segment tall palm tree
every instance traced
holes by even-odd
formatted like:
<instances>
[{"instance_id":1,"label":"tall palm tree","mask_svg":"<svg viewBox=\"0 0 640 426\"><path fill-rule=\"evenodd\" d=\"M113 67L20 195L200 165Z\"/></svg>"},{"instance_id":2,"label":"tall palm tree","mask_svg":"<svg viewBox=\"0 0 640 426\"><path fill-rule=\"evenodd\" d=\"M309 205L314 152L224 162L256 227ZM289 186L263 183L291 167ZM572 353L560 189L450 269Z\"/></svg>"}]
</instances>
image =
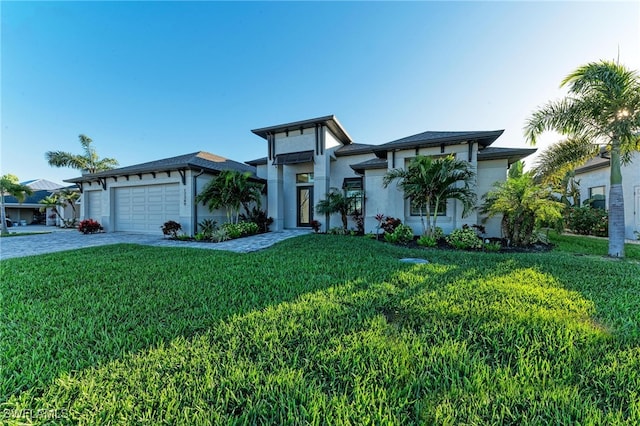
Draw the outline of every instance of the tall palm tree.
<instances>
[{"instance_id":1,"label":"tall palm tree","mask_svg":"<svg viewBox=\"0 0 640 426\"><path fill-rule=\"evenodd\" d=\"M463 217L468 215L476 205L476 194L472 187L475 181L475 173L469 162L457 160L452 156L437 158L419 155L404 169L389 170L383 179L383 185L385 189L393 181L398 180L398 186L403 190L405 199L409 199L419 207L424 235L432 235L435 229L439 210L445 206L448 199L456 199L462 202L463 208ZM423 208L425 213L423 217Z\"/></svg>"},{"instance_id":2,"label":"tall palm tree","mask_svg":"<svg viewBox=\"0 0 640 426\"><path fill-rule=\"evenodd\" d=\"M57 208L64 205L63 201L58 194L51 194L38 202L42 205L39 209L40 212L46 212L48 208L54 213L56 217L62 220L62 218Z\"/></svg>"},{"instance_id":3,"label":"tall palm tree","mask_svg":"<svg viewBox=\"0 0 640 426\"><path fill-rule=\"evenodd\" d=\"M74 219L77 215L76 205L75 207L76 202L80 197L80 193L72 190L68 188L64 188L58 192L59 197L63 203L65 207L68 205L72 208Z\"/></svg>"},{"instance_id":4,"label":"tall palm tree","mask_svg":"<svg viewBox=\"0 0 640 426\"><path fill-rule=\"evenodd\" d=\"M634 151L640 151L640 78L637 73L609 60L587 64L578 68L567 76L561 83L561 87L568 86L568 95L563 99L550 102L534 112L525 124L525 135L530 143L535 144L539 135L548 130L553 130L569 136L566 142L561 142L552 148L544 162L550 165L538 169L557 170L561 173L598 155L598 145L606 145L611 157L610 168L609 212L609 257L624 257L624 230L625 226L621 166L629 161Z\"/></svg>"},{"instance_id":5,"label":"tall palm tree","mask_svg":"<svg viewBox=\"0 0 640 426\"><path fill-rule=\"evenodd\" d=\"M23 202L27 195L31 195L33 192L31 188L25 185L21 185L17 177L11 174L6 174L0 177L0 218L1 224L0 229L2 234L8 233L8 229L6 223L6 216L4 198L5 195L10 195L16 197L21 204Z\"/></svg>"},{"instance_id":6,"label":"tall palm tree","mask_svg":"<svg viewBox=\"0 0 640 426\"><path fill-rule=\"evenodd\" d=\"M327 215L327 231L330 227L330 215L336 213L340 213L343 229L345 232L348 227L348 215L353 209L356 201L360 196L360 194L354 194L350 196L344 195L341 191L336 188L331 188L330 192L326 194L325 198L319 201L315 208L316 213Z\"/></svg>"},{"instance_id":7,"label":"tall palm tree","mask_svg":"<svg viewBox=\"0 0 640 426\"><path fill-rule=\"evenodd\" d=\"M68 167L79 170L84 174L89 173L94 173L112 169L118 166L118 161L112 158L106 158L100 159L94 148L91 145L92 139L82 133L79 137L80 143L83 147L84 153L79 155L61 151L49 151L45 153L45 157L50 165L54 167Z\"/></svg>"},{"instance_id":8,"label":"tall palm tree","mask_svg":"<svg viewBox=\"0 0 640 426\"><path fill-rule=\"evenodd\" d=\"M201 193L197 195L196 202L207 206L211 212L212 211L223 208L226 210L226 214L228 222L238 223L239 218L240 208L242 207L248 212L250 203L260 204L263 185L259 183L251 181L251 173L247 172L243 173L235 170L226 170L221 172L204 187Z\"/></svg>"}]
</instances>

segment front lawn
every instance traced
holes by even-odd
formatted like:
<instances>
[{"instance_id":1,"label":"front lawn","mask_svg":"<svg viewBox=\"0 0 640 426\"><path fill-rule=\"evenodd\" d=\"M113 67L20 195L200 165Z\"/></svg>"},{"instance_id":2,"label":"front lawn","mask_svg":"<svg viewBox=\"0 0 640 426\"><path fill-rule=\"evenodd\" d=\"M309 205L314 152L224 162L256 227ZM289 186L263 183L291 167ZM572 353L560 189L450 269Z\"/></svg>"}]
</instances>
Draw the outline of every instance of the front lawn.
<instances>
[{"instance_id":1,"label":"front lawn","mask_svg":"<svg viewBox=\"0 0 640 426\"><path fill-rule=\"evenodd\" d=\"M299 423L324 424L640 424L640 266L636 260L616 261L598 255L578 256L565 247L548 253L506 254L407 249L360 238L325 235L309 235L285 241L261 253L237 254L207 250L116 245L0 262L0 416L9 421L43 423L37 409L63 422L86 424L270 424ZM417 266L398 262L401 257L426 257L431 263ZM639 253L627 248L629 258Z\"/></svg>"}]
</instances>

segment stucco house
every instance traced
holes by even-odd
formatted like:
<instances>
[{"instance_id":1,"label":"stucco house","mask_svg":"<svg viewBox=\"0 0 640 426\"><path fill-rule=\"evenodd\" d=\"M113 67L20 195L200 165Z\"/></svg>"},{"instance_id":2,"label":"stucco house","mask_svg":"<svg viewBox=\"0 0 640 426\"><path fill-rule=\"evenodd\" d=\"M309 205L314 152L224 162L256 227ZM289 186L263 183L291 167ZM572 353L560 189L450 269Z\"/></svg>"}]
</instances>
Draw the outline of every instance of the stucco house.
<instances>
[{"instance_id":1,"label":"stucco house","mask_svg":"<svg viewBox=\"0 0 640 426\"><path fill-rule=\"evenodd\" d=\"M600 155L575 170L575 179L579 180L581 200L593 199L595 206L608 209L608 199L610 184L610 159L609 154L606 150L602 150ZM635 152L632 156L632 161L621 167L623 194L625 205L625 238L634 240L637 238L633 231L640 232L640 153Z\"/></svg>"},{"instance_id":2,"label":"stucco house","mask_svg":"<svg viewBox=\"0 0 640 426\"><path fill-rule=\"evenodd\" d=\"M494 182L505 180L508 167L513 163L533 153L536 149L491 147L504 131L424 132L379 145L355 143L334 115L255 129L251 131L266 141L266 157L241 163L204 152L200 152L68 179L82 190L81 217L97 219L107 231L125 231L160 233L160 227L166 220L177 220L188 235L196 232L197 224L205 218L212 218L220 223L226 219L223 212L210 213L204 206L195 204L195 197L213 176L225 169L251 172L255 180L266 183L267 194L262 206L274 220L270 230L309 227L314 219L320 221L322 230L327 230L327 217L317 217L313 208L333 188L354 194L363 194L358 207L364 213L366 233L375 231L377 224L375 217L378 213L399 218L420 234L422 229L419 217L394 183L385 189L381 183L387 170L405 167L417 154L435 156L452 155L470 162L477 172L476 190L479 198L490 189ZM466 224L479 224L482 218L476 211L464 219L457 201L450 200L437 223L447 233ZM500 220L492 219L487 224L487 235L500 235ZM331 219L331 225L336 226L341 222L337 216Z\"/></svg>"},{"instance_id":3,"label":"stucco house","mask_svg":"<svg viewBox=\"0 0 640 426\"><path fill-rule=\"evenodd\" d=\"M20 183L21 185L28 186L34 192L21 203L14 196L4 195L5 210L7 215L12 221L14 226L25 225L36 223L51 225L58 225L59 220L49 208L43 213L39 211L42 206L39 202L56 192L65 188L65 186L59 184L45 179L34 179ZM68 206L64 207L60 206L58 210L60 214L64 218L70 219L74 216L72 207ZM66 187L73 190L75 186Z\"/></svg>"}]
</instances>

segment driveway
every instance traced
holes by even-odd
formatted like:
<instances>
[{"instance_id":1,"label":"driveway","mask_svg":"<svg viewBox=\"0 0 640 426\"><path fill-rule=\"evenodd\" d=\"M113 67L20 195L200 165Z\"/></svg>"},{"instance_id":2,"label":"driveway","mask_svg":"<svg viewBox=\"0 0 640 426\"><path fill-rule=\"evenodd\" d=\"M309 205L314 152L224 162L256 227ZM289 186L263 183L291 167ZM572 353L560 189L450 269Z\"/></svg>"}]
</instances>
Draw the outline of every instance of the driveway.
<instances>
[{"instance_id":1,"label":"driveway","mask_svg":"<svg viewBox=\"0 0 640 426\"><path fill-rule=\"evenodd\" d=\"M167 239L160 235L139 234L122 232L83 235L74 229L62 229L54 227L31 226L11 230L18 232L27 232L50 231L50 233L24 236L0 238L0 259L7 259L91 247L122 243L137 244L164 247L187 247L203 249L222 250L244 253L260 250L286 239L310 233L310 230L287 230L266 233L219 243L205 243L176 241Z\"/></svg>"}]
</instances>

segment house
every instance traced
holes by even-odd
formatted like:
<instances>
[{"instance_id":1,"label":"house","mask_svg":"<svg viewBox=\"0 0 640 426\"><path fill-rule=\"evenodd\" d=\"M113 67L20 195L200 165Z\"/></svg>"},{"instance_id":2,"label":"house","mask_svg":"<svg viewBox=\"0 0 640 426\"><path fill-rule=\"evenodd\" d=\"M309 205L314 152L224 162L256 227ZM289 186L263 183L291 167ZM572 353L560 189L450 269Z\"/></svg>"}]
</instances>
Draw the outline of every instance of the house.
<instances>
[{"instance_id":1,"label":"house","mask_svg":"<svg viewBox=\"0 0 640 426\"><path fill-rule=\"evenodd\" d=\"M47 217L51 212L42 213L39 209L43 206L39 202L65 186L43 179L28 180L30 181L21 182L21 185L28 186L33 191L32 195L26 196L24 202L20 203L17 198L9 195L4 196L5 210L7 217L10 218L14 225L24 225L36 223L40 223L45 224Z\"/></svg>"},{"instance_id":2,"label":"house","mask_svg":"<svg viewBox=\"0 0 640 426\"><path fill-rule=\"evenodd\" d=\"M575 179L579 181L581 200L591 200L592 206L608 209L608 197L610 185L610 160L609 153L603 149L600 154L575 170ZM631 162L621 167L623 194L625 205L625 238L634 240L638 238L633 231L640 232L640 153L636 152L632 155Z\"/></svg>"},{"instance_id":3,"label":"house","mask_svg":"<svg viewBox=\"0 0 640 426\"><path fill-rule=\"evenodd\" d=\"M209 212L206 206L195 204L195 197L212 177L221 171L230 169L255 174L255 168L249 165L231 160L206 152L201 151L183 155L101 172L83 175L66 181L77 184L82 194L80 214L81 218L97 220L107 232L120 231L147 233L161 233L161 227L166 221L173 220L180 223L184 232L188 234L195 233L197 224L205 219L212 219L222 224L226 218L224 212Z\"/></svg>"},{"instance_id":4,"label":"house","mask_svg":"<svg viewBox=\"0 0 640 426\"><path fill-rule=\"evenodd\" d=\"M418 234L422 232L420 218L395 184L383 189L382 180L387 170L404 167L417 155L443 156L452 155L470 162L477 172L476 188L480 198L495 182L505 180L508 167L513 163L533 153L535 149L492 147L504 131L424 132L380 145L356 143L334 115L255 129L251 131L266 141L266 157L239 163L204 151L83 176L66 181L79 185L82 195L81 217L97 219L107 231L125 231L159 233L161 225L168 220L177 220L187 234L195 233L199 222L207 218L225 222L224 212L210 213L205 206L195 204L195 197L209 180L222 170L251 171L254 180L266 183L267 195L263 207L274 220L271 230L310 227L313 220L321 222L321 230L327 230L327 217L317 217L313 208L333 187L351 194L362 194L356 207L363 212L366 232L374 232L378 223L375 218L378 213L399 218ZM480 223L481 218L476 211L464 219L458 202L450 199L437 221L446 233L462 226ZM490 219L487 224L488 235L500 235L500 219ZM341 222L337 215L329 221L334 227Z\"/></svg>"}]
</instances>

